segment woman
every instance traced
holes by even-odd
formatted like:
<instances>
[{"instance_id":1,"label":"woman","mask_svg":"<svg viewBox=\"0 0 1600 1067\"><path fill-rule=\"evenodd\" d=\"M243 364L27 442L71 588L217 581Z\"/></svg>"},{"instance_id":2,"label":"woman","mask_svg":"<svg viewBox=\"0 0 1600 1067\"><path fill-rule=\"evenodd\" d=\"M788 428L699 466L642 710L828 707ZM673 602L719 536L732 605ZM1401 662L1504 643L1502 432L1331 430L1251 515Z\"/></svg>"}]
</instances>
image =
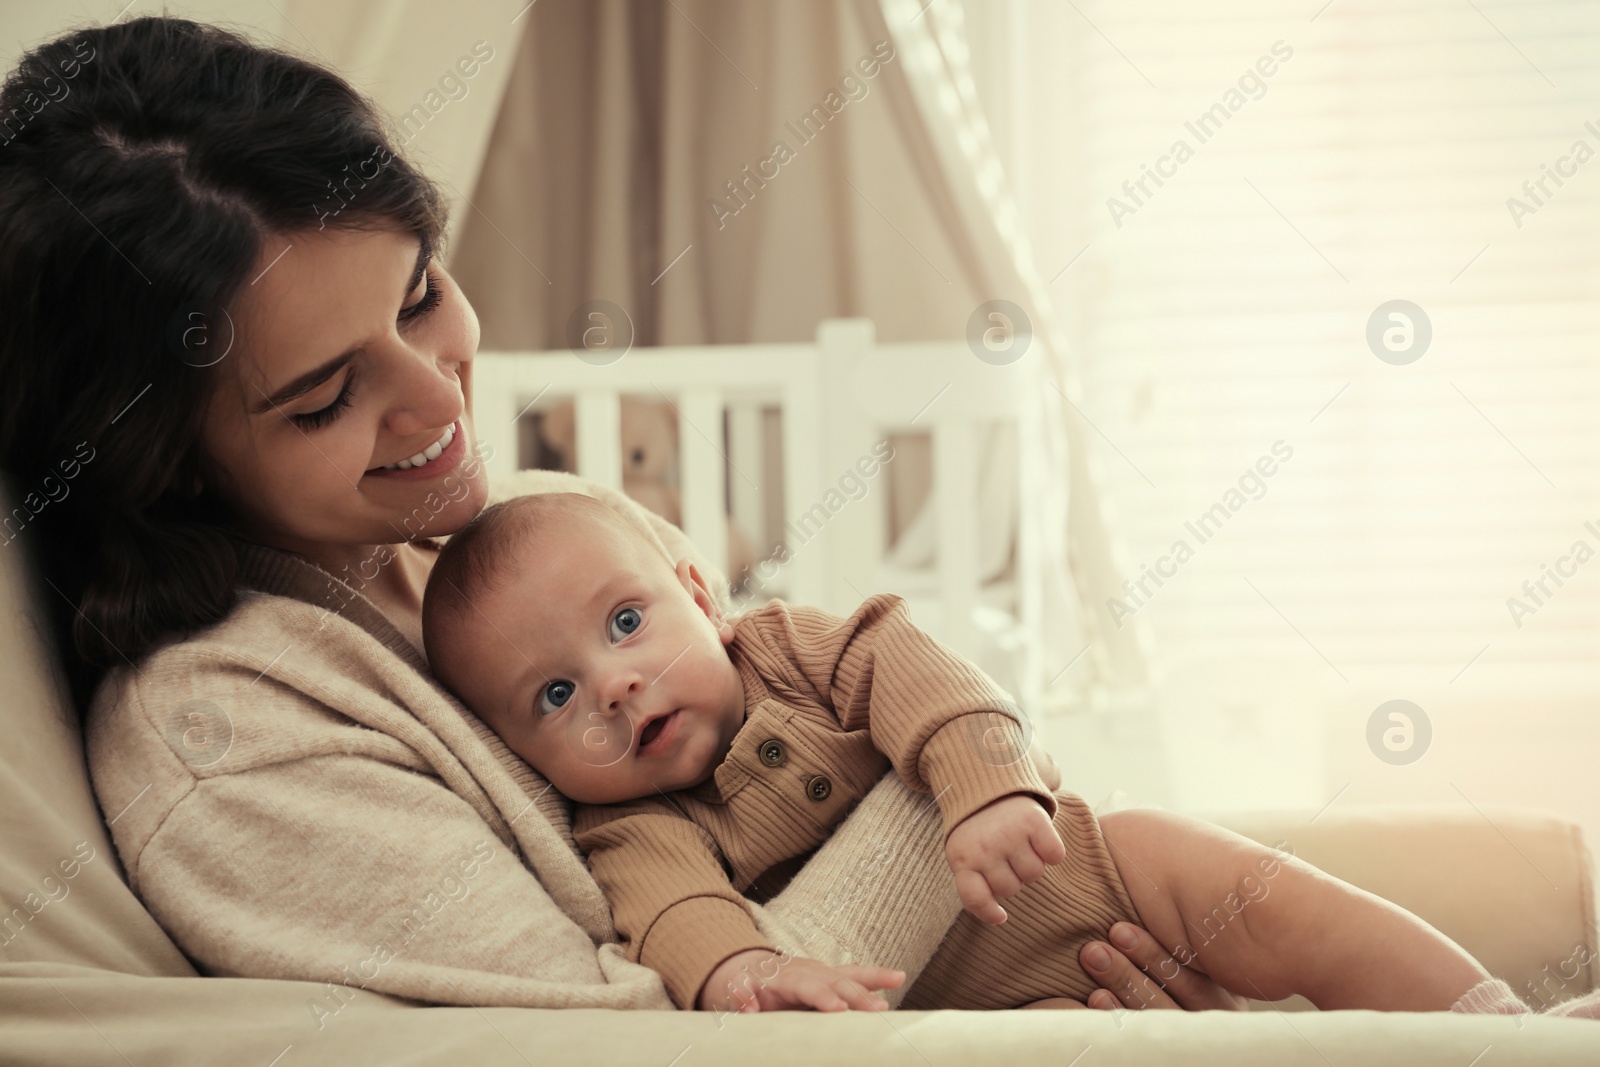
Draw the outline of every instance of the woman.
<instances>
[{"instance_id":1,"label":"woman","mask_svg":"<svg viewBox=\"0 0 1600 1067\"><path fill-rule=\"evenodd\" d=\"M494 495L561 488L597 494L680 556L693 552L681 533L617 494L566 476L527 472L491 488L469 416L477 320L436 257L445 213L434 187L395 152L374 109L333 73L213 28L173 19L143 19L62 37L27 54L0 94L8 142L0 147L0 283L11 305L0 321L0 463L21 503L5 521L6 540L22 540L42 575L85 728L91 774L130 883L149 910L205 973L329 982L312 1011L321 1026L360 988L440 1004L669 1008L659 979L618 952L606 904L572 844L567 806L431 679L420 649L420 599L439 538L459 529ZM762 911L763 922L811 956L901 968L913 981L957 912L924 803L891 780L879 786L840 833ZM1135 939L1125 956L1100 943L1084 959L1122 999L1100 992L1101 1006L1174 1003L1138 973L1167 959L1147 934L1118 928ZM1188 1007L1224 1005L1230 998L1188 971L1167 986ZM874 842L908 839L921 826L920 847L886 855Z\"/></svg>"}]
</instances>

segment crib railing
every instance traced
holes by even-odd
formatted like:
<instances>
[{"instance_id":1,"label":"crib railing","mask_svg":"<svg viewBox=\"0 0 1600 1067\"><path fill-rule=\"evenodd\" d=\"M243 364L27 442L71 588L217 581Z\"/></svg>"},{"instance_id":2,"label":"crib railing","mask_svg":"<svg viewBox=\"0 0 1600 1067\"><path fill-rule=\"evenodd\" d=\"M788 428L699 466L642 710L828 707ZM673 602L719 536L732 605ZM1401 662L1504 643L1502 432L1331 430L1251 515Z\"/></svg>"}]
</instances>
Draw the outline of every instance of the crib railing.
<instances>
[{"instance_id":1,"label":"crib railing","mask_svg":"<svg viewBox=\"0 0 1600 1067\"><path fill-rule=\"evenodd\" d=\"M682 528L710 560L726 561L728 519L753 534L761 531L768 467L761 449L761 408L775 405L781 410L782 510L789 544L773 594L848 614L867 593L884 590L937 601L930 619L917 619L953 648L978 660L985 651L973 615L983 597L978 548L981 523L1004 523L1003 535L1013 540L1014 625L1005 638L1018 662L1007 683L1027 707L1040 693L1041 589L1039 547L1039 441L1036 426L1041 359L1037 354L1001 368L979 361L962 341L877 344L869 319L823 321L814 344L679 346L636 350L610 363L570 351L479 354L473 369L477 434L501 456L518 456L518 420L526 411L561 400L575 400L577 474L605 485L622 487L621 400L626 394L670 402L678 413ZM885 566L887 517L882 483L845 508L823 507L831 492L888 434L926 431L932 439L932 495L936 551L928 582L915 582ZM997 515L978 513L980 479L994 475L978 468L980 436L995 424L1015 427L1014 493ZM758 556L775 547L762 542Z\"/></svg>"},{"instance_id":2,"label":"crib railing","mask_svg":"<svg viewBox=\"0 0 1600 1067\"><path fill-rule=\"evenodd\" d=\"M814 345L724 345L666 347L638 351L605 365L578 360L571 351L480 354L474 365L475 418L479 438L493 446L495 455L518 455L517 420L534 405L568 398L575 400L577 473L584 478L621 489L624 465L621 442L621 398L630 394L671 402L679 420L679 468L683 531L709 558L721 564L727 557L728 486L731 462L734 468L736 516L754 530L762 499L762 470L749 422L767 404L782 409L785 515L797 514L809 504L805 496L818 479L814 432L818 422L818 356ZM822 553L797 554L786 570L788 594L797 601L817 603L822 594ZM724 411L732 412L736 458L731 459L722 443Z\"/></svg>"}]
</instances>

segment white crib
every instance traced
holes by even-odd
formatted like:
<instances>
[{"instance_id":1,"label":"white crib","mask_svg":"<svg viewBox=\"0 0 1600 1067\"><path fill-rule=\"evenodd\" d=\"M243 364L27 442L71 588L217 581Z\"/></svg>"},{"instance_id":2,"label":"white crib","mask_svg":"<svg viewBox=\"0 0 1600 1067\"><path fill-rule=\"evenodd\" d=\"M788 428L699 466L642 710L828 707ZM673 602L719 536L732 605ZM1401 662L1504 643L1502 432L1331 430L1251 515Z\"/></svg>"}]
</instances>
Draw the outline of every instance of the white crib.
<instances>
[{"instance_id":1,"label":"white crib","mask_svg":"<svg viewBox=\"0 0 1600 1067\"><path fill-rule=\"evenodd\" d=\"M501 457L519 456L518 418L558 401L575 400L578 474L620 489L622 480L621 397L630 394L669 401L678 409L682 527L710 560L726 561L728 518L768 555L762 520L775 492L781 495L786 545L753 570L749 604L775 596L847 614L873 591L905 595L917 624L984 667L1026 707L1034 707L1042 690L1039 496L1042 486L1038 427L1042 356L1036 351L1005 367L979 361L963 341L877 344L870 319L824 320L813 344L707 345L635 349L611 363L579 358L571 351L479 354L473 370L477 434ZM895 434L926 432L932 441L932 490L925 510L892 553L886 535L889 468L866 478L876 444ZM780 457L766 455L763 410L781 410ZM932 534L925 567L908 565L907 539ZM994 513L979 514L980 499Z\"/></svg>"}]
</instances>

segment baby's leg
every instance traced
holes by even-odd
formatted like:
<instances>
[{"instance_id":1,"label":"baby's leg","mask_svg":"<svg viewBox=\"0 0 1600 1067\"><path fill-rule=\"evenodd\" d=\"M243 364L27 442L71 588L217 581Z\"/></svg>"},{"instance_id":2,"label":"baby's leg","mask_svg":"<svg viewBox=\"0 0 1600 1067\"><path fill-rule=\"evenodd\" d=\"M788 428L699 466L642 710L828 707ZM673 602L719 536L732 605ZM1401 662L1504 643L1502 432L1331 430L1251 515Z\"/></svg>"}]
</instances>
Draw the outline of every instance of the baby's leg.
<instances>
[{"instance_id":1,"label":"baby's leg","mask_svg":"<svg viewBox=\"0 0 1600 1067\"><path fill-rule=\"evenodd\" d=\"M1210 824L1162 812L1133 810L1103 816L1100 827L1115 864L1147 930L1181 962L1203 971L1229 991L1270 1001L1300 993L1323 1010L1363 1008L1398 1011L1446 1011L1465 992L1490 976L1455 943L1403 909L1276 851Z\"/></svg>"}]
</instances>

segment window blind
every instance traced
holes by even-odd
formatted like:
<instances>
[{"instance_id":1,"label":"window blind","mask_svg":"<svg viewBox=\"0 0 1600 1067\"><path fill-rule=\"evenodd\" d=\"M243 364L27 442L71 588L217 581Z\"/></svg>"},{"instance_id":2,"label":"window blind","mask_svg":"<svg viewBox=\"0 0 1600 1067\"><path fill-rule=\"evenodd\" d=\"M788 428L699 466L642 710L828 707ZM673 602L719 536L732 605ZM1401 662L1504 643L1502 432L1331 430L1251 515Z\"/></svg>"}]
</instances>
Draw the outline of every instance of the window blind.
<instances>
[{"instance_id":1,"label":"window blind","mask_svg":"<svg viewBox=\"0 0 1600 1067\"><path fill-rule=\"evenodd\" d=\"M1523 0L1407 0L1290 4L1239 0L1045 3L1018 2L1009 49L984 48L985 21L975 14L974 64L1009 116L995 125L1011 161L1039 267L1071 331L1085 392L1081 415L1095 427L1104 492L1125 547L1130 593L1114 611L1149 624L1166 659L1244 656L1297 662L1335 682L1402 668L1436 679L1538 669L1544 679L1587 672L1600 644L1600 258L1600 4ZM1010 56L1015 66L984 70L985 54ZM1390 318L1394 300L1422 309Z\"/></svg>"}]
</instances>

